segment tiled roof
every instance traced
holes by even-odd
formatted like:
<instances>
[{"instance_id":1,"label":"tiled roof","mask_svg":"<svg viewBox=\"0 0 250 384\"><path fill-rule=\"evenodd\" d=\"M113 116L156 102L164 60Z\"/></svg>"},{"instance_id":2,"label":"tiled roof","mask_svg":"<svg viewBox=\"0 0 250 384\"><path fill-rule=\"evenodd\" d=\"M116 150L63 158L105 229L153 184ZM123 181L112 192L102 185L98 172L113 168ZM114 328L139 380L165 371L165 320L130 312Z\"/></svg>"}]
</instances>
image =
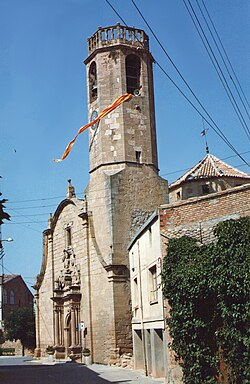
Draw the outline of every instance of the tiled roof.
<instances>
[{"instance_id":1,"label":"tiled roof","mask_svg":"<svg viewBox=\"0 0 250 384\"><path fill-rule=\"evenodd\" d=\"M171 184L170 184L169 188L171 189L185 182L195 180L201 179L205 179L217 177L229 177L249 179L250 182L250 175L247 174L231 166L219 159L213 155L207 154L201 161L189 170L182 176Z\"/></svg>"}]
</instances>

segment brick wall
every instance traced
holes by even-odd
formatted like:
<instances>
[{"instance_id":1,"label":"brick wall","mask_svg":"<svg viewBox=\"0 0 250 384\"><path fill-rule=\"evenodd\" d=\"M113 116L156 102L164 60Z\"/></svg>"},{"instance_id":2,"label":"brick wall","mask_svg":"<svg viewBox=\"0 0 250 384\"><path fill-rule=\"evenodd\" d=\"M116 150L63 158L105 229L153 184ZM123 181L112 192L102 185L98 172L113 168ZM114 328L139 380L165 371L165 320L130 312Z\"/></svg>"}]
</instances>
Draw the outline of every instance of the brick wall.
<instances>
[{"instance_id":1,"label":"brick wall","mask_svg":"<svg viewBox=\"0 0 250 384\"><path fill-rule=\"evenodd\" d=\"M213 241L213 228L218 222L230 219L235 219L241 216L246 216L250 215L250 184L245 184L245 185L233 188L232 189L204 196L190 199L172 204L161 206L160 211L160 228L162 233L169 237L176 237L184 235L195 236L202 242Z\"/></svg>"},{"instance_id":2,"label":"brick wall","mask_svg":"<svg viewBox=\"0 0 250 384\"><path fill-rule=\"evenodd\" d=\"M12 279L5 283L4 284L4 288L6 296L7 301L5 303L4 301L3 312L3 318L5 318L11 310L22 307L27 307L32 308L33 306L33 296L24 282L21 276L17 275ZM10 301L11 292L13 292L13 302Z\"/></svg>"}]
</instances>

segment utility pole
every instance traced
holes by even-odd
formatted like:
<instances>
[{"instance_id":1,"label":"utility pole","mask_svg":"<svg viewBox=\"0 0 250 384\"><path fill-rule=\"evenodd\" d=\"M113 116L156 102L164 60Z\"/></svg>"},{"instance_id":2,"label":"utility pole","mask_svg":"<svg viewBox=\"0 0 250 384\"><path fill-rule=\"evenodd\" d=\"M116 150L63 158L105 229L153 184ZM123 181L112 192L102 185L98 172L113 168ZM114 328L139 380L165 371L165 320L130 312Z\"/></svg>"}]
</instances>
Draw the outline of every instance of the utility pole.
<instances>
[{"instance_id":1,"label":"utility pole","mask_svg":"<svg viewBox=\"0 0 250 384\"><path fill-rule=\"evenodd\" d=\"M4 268L3 264L4 252L3 244L2 246L3 241L7 241L8 242L13 241L13 238L9 238L5 240L2 239L2 234L1 227L4 222L2 221L5 220L10 220L10 215L4 210L5 206L4 203L8 201L5 199L0 199L0 260L1 264L0 293L0 329L3 329L3 294L4 274ZM2 196L2 194L0 191L0 196ZM1 176L0 176L1 179L3 177Z\"/></svg>"},{"instance_id":2,"label":"utility pole","mask_svg":"<svg viewBox=\"0 0 250 384\"><path fill-rule=\"evenodd\" d=\"M1 226L0 224L0 256L1 268L0 285L0 330L4 329L3 328L3 286L4 274L3 265L4 249L2 243Z\"/></svg>"},{"instance_id":3,"label":"utility pole","mask_svg":"<svg viewBox=\"0 0 250 384\"><path fill-rule=\"evenodd\" d=\"M1 268L0 283L0 330L3 330L3 307L4 303L3 300L4 282L4 266L3 262L4 258L5 253L4 255L3 241L10 242L14 240L11 238L9 238L5 240L2 239L1 230L1 224L0 226L0 264Z\"/></svg>"}]
</instances>

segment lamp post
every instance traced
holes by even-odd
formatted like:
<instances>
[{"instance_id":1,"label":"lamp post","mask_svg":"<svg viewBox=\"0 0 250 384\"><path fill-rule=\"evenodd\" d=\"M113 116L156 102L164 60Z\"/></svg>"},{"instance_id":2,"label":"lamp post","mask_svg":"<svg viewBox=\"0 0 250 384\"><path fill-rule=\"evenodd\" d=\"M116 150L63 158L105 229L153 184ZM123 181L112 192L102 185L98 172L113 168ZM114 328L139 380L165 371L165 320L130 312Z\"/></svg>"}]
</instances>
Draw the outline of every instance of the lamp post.
<instances>
[{"instance_id":1,"label":"lamp post","mask_svg":"<svg viewBox=\"0 0 250 384\"><path fill-rule=\"evenodd\" d=\"M3 294L4 276L4 270L3 263L4 251L3 244L1 244L5 241L7 242L11 242L14 240L11 238L7 238L9 239L0 239L0 257L1 267L0 286L0 329L3 329Z\"/></svg>"}]
</instances>

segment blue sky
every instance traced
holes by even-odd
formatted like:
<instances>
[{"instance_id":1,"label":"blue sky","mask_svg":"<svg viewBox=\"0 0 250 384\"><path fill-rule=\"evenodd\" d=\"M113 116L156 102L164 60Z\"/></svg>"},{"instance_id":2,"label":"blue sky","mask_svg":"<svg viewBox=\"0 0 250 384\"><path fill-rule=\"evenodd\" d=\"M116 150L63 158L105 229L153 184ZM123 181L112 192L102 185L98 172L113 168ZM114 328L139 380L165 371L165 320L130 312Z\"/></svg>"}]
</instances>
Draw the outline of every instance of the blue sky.
<instances>
[{"instance_id":1,"label":"blue sky","mask_svg":"<svg viewBox=\"0 0 250 384\"><path fill-rule=\"evenodd\" d=\"M0 0L0 125L1 129L0 152L0 185L3 197L8 199L7 209L12 217L11 222L2 226L3 238L12 237L14 241L5 245L4 271L22 274L29 287L40 270L42 254L42 232L46 227L49 213L54 212L60 200L64 198L68 178L72 179L78 196L82 197L88 181L88 136L87 131L80 136L68 158L58 165L51 160L61 156L68 142L73 138L79 127L87 123L87 101L85 68L83 61L87 56L87 39L101 26L115 25L120 20L104 0ZM182 0L137 0L136 2L170 56L218 125L227 137L248 162L250 162L249 141L232 107L189 16ZM185 172L173 172L191 167L205 155L205 145L200 133L203 129L202 120L161 71L154 66L158 150L160 173L171 182ZM215 24L246 95L249 95L248 69L249 65L249 17L250 3L246 0L204 0ZM129 25L144 29L150 35L150 50L157 61L186 93L190 95L130 1L109 0ZM222 159L235 155L211 129L207 132L210 152ZM249 168L238 157L230 157L226 161L249 174ZM191 0L194 7L197 1Z\"/></svg>"}]
</instances>

